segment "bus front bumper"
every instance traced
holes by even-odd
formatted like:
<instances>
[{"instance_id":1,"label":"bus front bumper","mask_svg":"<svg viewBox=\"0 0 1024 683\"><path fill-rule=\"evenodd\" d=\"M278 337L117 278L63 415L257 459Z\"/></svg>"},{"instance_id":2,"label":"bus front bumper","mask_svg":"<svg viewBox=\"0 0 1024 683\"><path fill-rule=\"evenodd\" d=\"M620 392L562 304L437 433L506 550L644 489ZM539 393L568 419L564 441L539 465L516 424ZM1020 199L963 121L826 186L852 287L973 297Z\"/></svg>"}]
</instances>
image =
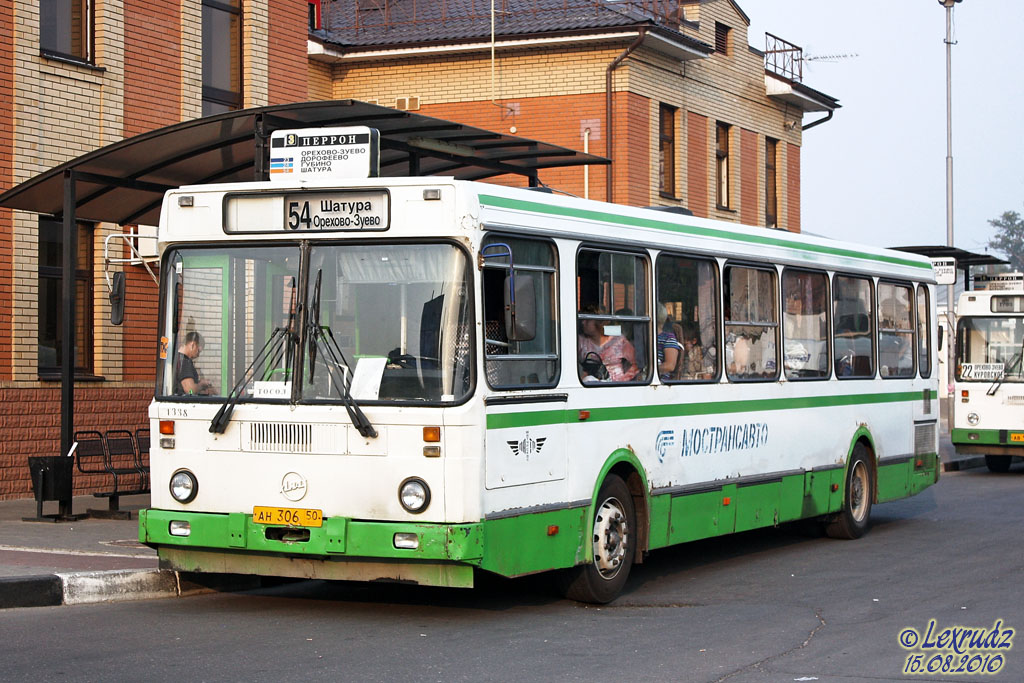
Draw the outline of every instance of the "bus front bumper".
<instances>
[{"instance_id":1,"label":"bus front bumper","mask_svg":"<svg viewBox=\"0 0 1024 683\"><path fill-rule=\"evenodd\" d=\"M190 572L205 572L366 581L387 580L437 586L473 587L473 565L478 565L483 554L483 532L480 524L439 524L360 521L337 517L324 519L322 527L278 527L255 523L250 513L215 514L148 509L139 512L139 541L158 549L161 568ZM180 535L187 526L188 536L171 534L172 523Z\"/></svg>"}]
</instances>

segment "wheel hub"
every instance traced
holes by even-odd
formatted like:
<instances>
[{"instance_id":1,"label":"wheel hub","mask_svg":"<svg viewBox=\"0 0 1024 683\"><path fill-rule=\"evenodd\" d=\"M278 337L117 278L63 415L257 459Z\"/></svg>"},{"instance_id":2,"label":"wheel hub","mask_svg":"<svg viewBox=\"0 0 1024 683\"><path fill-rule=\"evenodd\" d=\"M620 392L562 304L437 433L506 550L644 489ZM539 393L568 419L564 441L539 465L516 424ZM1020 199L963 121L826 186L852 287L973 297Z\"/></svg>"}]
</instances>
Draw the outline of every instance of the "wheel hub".
<instances>
[{"instance_id":1,"label":"wheel hub","mask_svg":"<svg viewBox=\"0 0 1024 683\"><path fill-rule=\"evenodd\" d=\"M593 541L594 563L602 578L609 579L613 578L623 566L628 546L629 530L623 506L619 500L613 497L605 500L598 509L595 519Z\"/></svg>"}]
</instances>

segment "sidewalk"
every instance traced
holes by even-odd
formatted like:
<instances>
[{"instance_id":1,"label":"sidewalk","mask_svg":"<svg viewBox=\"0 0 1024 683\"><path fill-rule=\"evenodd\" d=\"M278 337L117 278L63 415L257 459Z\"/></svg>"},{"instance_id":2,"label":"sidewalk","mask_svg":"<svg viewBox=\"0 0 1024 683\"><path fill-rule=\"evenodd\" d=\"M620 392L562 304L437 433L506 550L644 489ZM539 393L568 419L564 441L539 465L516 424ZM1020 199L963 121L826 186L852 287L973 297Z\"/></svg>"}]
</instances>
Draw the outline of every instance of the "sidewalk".
<instances>
[{"instance_id":1,"label":"sidewalk","mask_svg":"<svg viewBox=\"0 0 1024 683\"><path fill-rule=\"evenodd\" d=\"M133 512L131 520L113 520L88 517L74 522L25 522L23 518L37 515L35 499L0 501L0 608L43 606L180 596L210 590L173 571L160 571L155 551L138 542L138 521L135 512L149 505L149 495L122 496L120 509ZM90 508L105 509L108 501L90 496L78 496L73 499L72 512L80 515ZM46 502L43 514L57 513L58 502Z\"/></svg>"}]
</instances>

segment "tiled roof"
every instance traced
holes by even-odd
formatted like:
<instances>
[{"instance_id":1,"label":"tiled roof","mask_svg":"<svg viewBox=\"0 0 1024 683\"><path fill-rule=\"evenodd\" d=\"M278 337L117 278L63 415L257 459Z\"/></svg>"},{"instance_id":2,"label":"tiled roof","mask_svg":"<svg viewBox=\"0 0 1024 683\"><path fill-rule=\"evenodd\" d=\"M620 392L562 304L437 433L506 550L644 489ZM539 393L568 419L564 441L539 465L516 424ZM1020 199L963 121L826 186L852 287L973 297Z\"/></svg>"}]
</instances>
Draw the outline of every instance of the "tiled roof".
<instances>
[{"instance_id":1,"label":"tiled roof","mask_svg":"<svg viewBox=\"0 0 1024 683\"><path fill-rule=\"evenodd\" d=\"M324 4L323 29L313 32L312 37L342 48L358 48L474 41L491 38L490 3L485 0L334 0ZM599 30L634 28L646 26L670 35L676 40L702 51L710 51L710 46L680 33L667 17L659 17L652 7L660 3L637 0L496 0L495 35L503 37L546 34L584 33Z\"/></svg>"}]
</instances>

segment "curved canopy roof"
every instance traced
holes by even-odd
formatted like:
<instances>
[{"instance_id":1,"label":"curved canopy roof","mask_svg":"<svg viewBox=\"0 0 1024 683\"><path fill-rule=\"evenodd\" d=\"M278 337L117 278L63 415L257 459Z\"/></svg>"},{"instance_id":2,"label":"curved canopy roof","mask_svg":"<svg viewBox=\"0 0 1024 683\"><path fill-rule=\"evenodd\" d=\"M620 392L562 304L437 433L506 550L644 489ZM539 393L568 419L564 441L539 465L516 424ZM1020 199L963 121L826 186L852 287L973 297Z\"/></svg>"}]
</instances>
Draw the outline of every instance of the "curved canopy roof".
<instances>
[{"instance_id":1,"label":"curved canopy roof","mask_svg":"<svg viewBox=\"0 0 1024 683\"><path fill-rule=\"evenodd\" d=\"M60 216L64 210L64 175L73 172L76 182L75 218L124 224L157 224L164 191L184 185L265 179L270 133L279 129L363 125L380 130L380 176L452 176L458 179L476 180L503 174L527 175L534 185L540 168L609 163L608 159L529 139L510 136L449 121L351 100L339 100L272 106L229 112L165 127L97 149L17 185L0 196L0 206Z\"/></svg>"}]
</instances>

